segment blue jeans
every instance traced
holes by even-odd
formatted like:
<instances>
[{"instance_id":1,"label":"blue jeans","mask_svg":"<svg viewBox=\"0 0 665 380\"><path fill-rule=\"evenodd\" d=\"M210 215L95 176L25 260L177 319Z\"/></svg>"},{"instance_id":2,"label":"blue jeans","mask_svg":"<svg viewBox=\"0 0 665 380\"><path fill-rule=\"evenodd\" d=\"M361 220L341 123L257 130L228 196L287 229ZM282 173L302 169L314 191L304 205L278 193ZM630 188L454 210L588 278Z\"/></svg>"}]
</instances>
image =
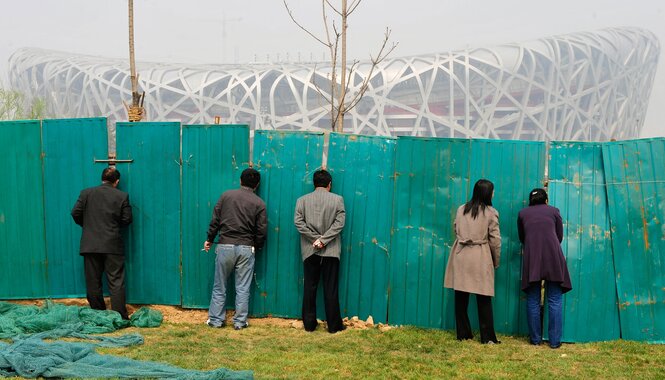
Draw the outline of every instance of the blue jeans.
<instances>
[{"instance_id":1,"label":"blue jeans","mask_svg":"<svg viewBox=\"0 0 665 380\"><path fill-rule=\"evenodd\" d=\"M210 324L217 326L221 326L224 322L226 318L225 301L226 303L226 286L228 279L235 269L235 278L236 298L235 311L233 322L235 326L245 326L248 314L251 281L253 274L255 258L251 246L224 244L218 244L215 250L216 256L214 281L209 309L209 318Z\"/></svg>"},{"instance_id":2,"label":"blue jeans","mask_svg":"<svg viewBox=\"0 0 665 380\"><path fill-rule=\"evenodd\" d=\"M550 347L557 347L561 344L562 330L562 290L559 283L554 283L549 281L545 281L545 290L548 308L549 318L548 330L549 340ZM542 333L540 303L541 291L541 287L539 283L530 286L526 291L527 295L527 319L529 330L530 343L534 344L540 344L542 340Z\"/></svg>"}]
</instances>

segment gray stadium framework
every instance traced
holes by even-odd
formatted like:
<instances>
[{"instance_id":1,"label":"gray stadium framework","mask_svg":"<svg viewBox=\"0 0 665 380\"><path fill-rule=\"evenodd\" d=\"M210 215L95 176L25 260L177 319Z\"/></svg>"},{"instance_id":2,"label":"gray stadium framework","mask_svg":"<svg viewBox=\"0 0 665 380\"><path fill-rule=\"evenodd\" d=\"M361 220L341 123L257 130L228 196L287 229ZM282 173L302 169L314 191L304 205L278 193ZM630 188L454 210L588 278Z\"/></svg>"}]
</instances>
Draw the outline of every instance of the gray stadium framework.
<instances>
[{"instance_id":1,"label":"gray stadium framework","mask_svg":"<svg viewBox=\"0 0 665 380\"><path fill-rule=\"evenodd\" d=\"M374 70L368 90L360 103L346 115L344 132L372 135L399 135L506 139L603 141L638 137L643 124L658 62L659 42L651 32L637 28L610 28L602 30L548 37L528 42L450 52L387 59ZM176 120L186 124L206 124L219 115L225 124L248 124L253 129L302 130L330 130L330 108L318 91L329 89L330 63L289 63L226 65L197 65L154 63L137 63L140 87L145 92L147 120ZM128 61L30 48L15 51L10 60L10 84L30 98L45 98L50 115L57 118L107 116L110 121L127 119L123 101L131 98ZM359 85L370 70L370 62L361 62L351 83Z\"/></svg>"}]
</instances>

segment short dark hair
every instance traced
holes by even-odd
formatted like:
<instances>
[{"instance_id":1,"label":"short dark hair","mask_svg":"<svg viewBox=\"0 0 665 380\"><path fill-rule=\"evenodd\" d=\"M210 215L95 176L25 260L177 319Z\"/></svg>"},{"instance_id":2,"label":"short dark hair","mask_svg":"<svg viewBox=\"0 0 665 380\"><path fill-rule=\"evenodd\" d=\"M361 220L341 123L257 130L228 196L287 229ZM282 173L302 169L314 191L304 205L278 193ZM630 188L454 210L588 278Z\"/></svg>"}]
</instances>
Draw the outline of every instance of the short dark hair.
<instances>
[{"instance_id":1,"label":"short dark hair","mask_svg":"<svg viewBox=\"0 0 665 380\"><path fill-rule=\"evenodd\" d=\"M103 182L115 183L116 181L120 179L120 172L114 167L116 166L110 166L106 168L102 171L102 173L101 178Z\"/></svg>"},{"instance_id":2,"label":"short dark hair","mask_svg":"<svg viewBox=\"0 0 665 380\"><path fill-rule=\"evenodd\" d=\"M258 185L260 181L260 173L256 170L252 168L246 168L241 174L240 178L241 186L249 187L255 189Z\"/></svg>"},{"instance_id":3,"label":"short dark hair","mask_svg":"<svg viewBox=\"0 0 665 380\"><path fill-rule=\"evenodd\" d=\"M538 205L547 203L548 197L547 193L544 189L540 188L534 188L529 194L529 206Z\"/></svg>"},{"instance_id":4,"label":"short dark hair","mask_svg":"<svg viewBox=\"0 0 665 380\"><path fill-rule=\"evenodd\" d=\"M313 175L313 181L315 188L318 187L327 187L332 181L332 177L329 172L323 169L322 169L315 171Z\"/></svg>"}]
</instances>

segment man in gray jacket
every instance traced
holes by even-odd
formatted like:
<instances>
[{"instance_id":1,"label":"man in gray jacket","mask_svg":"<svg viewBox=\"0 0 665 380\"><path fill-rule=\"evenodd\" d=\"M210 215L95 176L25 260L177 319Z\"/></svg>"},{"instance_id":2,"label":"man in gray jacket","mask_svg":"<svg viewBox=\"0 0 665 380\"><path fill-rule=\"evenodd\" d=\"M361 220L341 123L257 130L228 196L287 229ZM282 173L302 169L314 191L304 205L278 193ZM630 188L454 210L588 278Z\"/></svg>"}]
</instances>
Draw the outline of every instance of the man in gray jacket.
<instances>
[{"instance_id":1,"label":"man in gray jacket","mask_svg":"<svg viewBox=\"0 0 665 380\"><path fill-rule=\"evenodd\" d=\"M343 198L330 192L332 183L332 176L326 170L318 170L313 174L314 191L301 197L297 200L294 218L294 223L301 236L301 252L304 265L304 289L302 311L302 317L305 330L313 331L317 328L316 307L316 296L319 279L322 274L323 282L325 308L328 331L334 333L345 329L341 317L338 295L338 284L341 243L340 235L345 223L345 211Z\"/></svg>"}]
</instances>

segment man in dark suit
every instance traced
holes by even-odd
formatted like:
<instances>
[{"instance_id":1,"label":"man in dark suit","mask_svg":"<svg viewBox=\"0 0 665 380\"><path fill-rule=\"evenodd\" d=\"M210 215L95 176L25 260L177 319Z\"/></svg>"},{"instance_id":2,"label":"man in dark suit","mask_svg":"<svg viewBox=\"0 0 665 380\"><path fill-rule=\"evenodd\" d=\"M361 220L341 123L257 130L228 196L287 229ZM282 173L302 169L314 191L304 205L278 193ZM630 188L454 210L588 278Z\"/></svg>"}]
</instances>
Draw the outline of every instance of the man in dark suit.
<instances>
[{"instance_id":1,"label":"man in dark suit","mask_svg":"<svg viewBox=\"0 0 665 380\"><path fill-rule=\"evenodd\" d=\"M83 228L80 244L80 253L84 258L84 265L87 293L87 299L92 309L106 310L102 289L102 274L106 272L111 298L112 309L120 313L123 319L128 319L125 300L124 246L120 231L122 227L129 225L132 221L132 212L128 194L117 189L120 177L120 172L113 166L104 169L102 173L102 185L82 190L78 199L71 212L74 221Z\"/></svg>"},{"instance_id":2,"label":"man in dark suit","mask_svg":"<svg viewBox=\"0 0 665 380\"><path fill-rule=\"evenodd\" d=\"M316 296L319 279L321 275L323 280L324 298L327 326L329 332L334 333L345 329L341 317L338 294L338 283L341 246L341 238L340 234L345 224L345 211L343 198L336 194L331 193L332 177L326 170L318 170L313 174L314 191L299 198L296 204L294 219L294 223L301 236L301 252L304 265L304 289L302 311L302 317L305 330L312 331L317 328L316 307Z\"/></svg>"}]
</instances>

